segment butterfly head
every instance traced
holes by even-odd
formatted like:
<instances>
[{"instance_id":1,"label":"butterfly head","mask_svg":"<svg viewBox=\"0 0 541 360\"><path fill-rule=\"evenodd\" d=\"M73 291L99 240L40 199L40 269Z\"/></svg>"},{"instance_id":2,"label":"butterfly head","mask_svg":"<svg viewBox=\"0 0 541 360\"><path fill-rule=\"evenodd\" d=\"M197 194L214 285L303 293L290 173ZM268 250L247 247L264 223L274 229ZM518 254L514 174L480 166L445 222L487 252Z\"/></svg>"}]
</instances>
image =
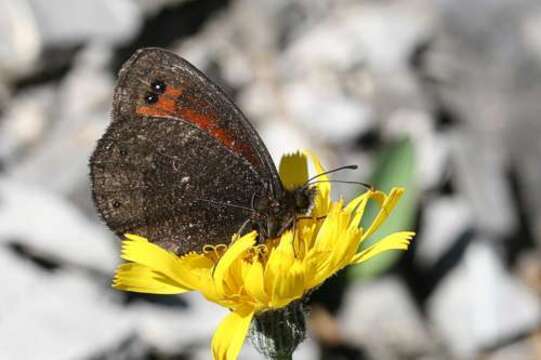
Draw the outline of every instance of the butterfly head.
<instances>
[{"instance_id":1,"label":"butterfly head","mask_svg":"<svg viewBox=\"0 0 541 360\"><path fill-rule=\"evenodd\" d=\"M256 214L252 220L255 229L259 232L262 239L274 238L280 235L286 230L292 227L298 217L309 215L313 207L316 193L316 189L312 187L304 186L288 191L284 191L283 196L277 199L270 197L264 197L255 201L253 205Z\"/></svg>"}]
</instances>

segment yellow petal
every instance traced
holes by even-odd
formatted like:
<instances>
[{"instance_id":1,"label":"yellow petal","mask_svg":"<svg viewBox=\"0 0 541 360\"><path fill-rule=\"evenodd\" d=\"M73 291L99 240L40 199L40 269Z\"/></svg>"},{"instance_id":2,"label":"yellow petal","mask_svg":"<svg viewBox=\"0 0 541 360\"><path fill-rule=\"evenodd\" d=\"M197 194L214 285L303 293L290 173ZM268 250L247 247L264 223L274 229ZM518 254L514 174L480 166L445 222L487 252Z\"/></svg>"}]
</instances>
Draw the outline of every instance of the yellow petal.
<instances>
[{"instance_id":1,"label":"yellow petal","mask_svg":"<svg viewBox=\"0 0 541 360\"><path fill-rule=\"evenodd\" d=\"M227 273L234 262L245 253L248 249L254 245L257 233L254 231L235 240L226 252L221 258L216 266L213 276L214 282L216 286L218 293L223 295L225 294L224 283Z\"/></svg>"},{"instance_id":2,"label":"yellow petal","mask_svg":"<svg viewBox=\"0 0 541 360\"><path fill-rule=\"evenodd\" d=\"M415 234L414 232L404 231L402 232L398 232L391 234L357 254L352 258L351 264L357 264L365 261L385 251L392 250L407 250L408 247L411 240Z\"/></svg>"},{"instance_id":3,"label":"yellow petal","mask_svg":"<svg viewBox=\"0 0 541 360\"><path fill-rule=\"evenodd\" d=\"M361 236L361 230L350 224L351 215L347 212L343 211L340 203L335 203L323 223L319 231L315 245L309 252L305 262L307 277L306 282L308 287L312 287L323 281L336 272L345 266L349 264L353 256L355 256Z\"/></svg>"},{"instance_id":4,"label":"yellow petal","mask_svg":"<svg viewBox=\"0 0 541 360\"><path fill-rule=\"evenodd\" d=\"M245 339L252 319L254 315L253 311L245 310L247 311L235 312L230 313L219 325L212 339L212 351L214 360L236 360L241 349Z\"/></svg>"},{"instance_id":5,"label":"yellow petal","mask_svg":"<svg viewBox=\"0 0 541 360\"><path fill-rule=\"evenodd\" d=\"M292 231L287 231L281 235L280 241L277 247L272 249L269 255L264 271L264 280L266 292L272 296L274 292L274 287L277 280L283 273L283 269L287 269L292 263L294 259L293 239L293 235Z\"/></svg>"},{"instance_id":6,"label":"yellow petal","mask_svg":"<svg viewBox=\"0 0 541 360\"><path fill-rule=\"evenodd\" d=\"M202 254L196 253L190 253L181 257L180 260L185 264L195 269L209 269L209 270L214 266L214 262L208 257Z\"/></svg>"},{"instance_id":7,"label":"yellow petal","mask_svg":"<svg viewBox=\"0 0 541 360\"><path fill-rule=\"evenodd\" d=\"M388 217L396 205L400 198L404 192L404 188L392 188L388 196L383 196L383 202L379 211L369 227L363 235L363 240L367 238L377 230L381 225ZM381 198L381 192L375 192L371 194L371 198L376 200L379 202Z\"/></svg>"},{"instance_id":8,"label":"yellow petal","mask_svg":"<svg viewBox=\"0 0 541 360\"><path fill-rule=\"evenodd\" d=\"M177 284L171 282L156 273L146 266L134 263L126 263L118 266L113 283L113 287L122 290L144 293L165 294L177 294L189 291L192 289L185 288Z\"/></svg>"},{"instance_id":9,"label":"yellow petal","mask_svg":"<svg viewBox=\"0 0 541 360\"><path fill-rule=\"evenodd\" d=\"M193 289L202 293L206 298L214 300L218 298L213 280L212 279L212 271L215 264L211 259L204 255L193 253L183 256L181 259L182 264L187 266L183 268L189 269L191 277L195 279L196 285Z\"/></svg>"},{"instance_id":10,"label":"yellow petal","mask_svg":"<svg viewBox=\"0 0 541 360\"><path fill-rule=\"evenodd\" d=\"M305 289L304 284L305 279L304 274L304 268L299 261L295 261L292 265L287 268L283 268L281 276L277 277L274 284L271 307L276 308L280 308L299 298L303 295Z\"/></svg>"},{"instance_id":11,"label":"yellow petal","mask_svg":"<svg viewBox=\"0 0 541 360\"><path fill-rule=\"evenodd\" d=\"M305 276L305 289L311 289L318 286L330 276L334 274L334 272L328 272L329 266L325 259L327 259L330 255L329 251L324 252L317 252L305 260L303 264L304 268Z\"/></svg>"},{"instance_id":12,"label":"yellow petal","mask_svg":"<svg viewBox=\"0 0 541 360\"><path fill-rule=\"evenodd\" d=\"M309 151L305 151L305 154L309 157L313 164L315 171L318 176L316 180L317 182L315 186L317 190L317 193L315 198L314 207L312 211L312 215L317 217L319 216L323 216L327 213L331 203L331 185L328 181L329 179L327 175L319 175L326 172L322 165L318 157L313 153Z\"/></svg>"},{"instance_id":13,"label":"yellow petal","mask_svg":"<svg viewBox=\"0 0 541 360\"><path fill-rule=\"evenodd\" d=\"M298 220L295 226L294 245L295 253L298 258L304 258L308 252L313 246L316 238L315 234L317 234L316 229L318 227L318 223L312 219L302 219Z\"/></svg>"},{"instance_id":14,"label":"yellow petal","mask_svg":"<svg viewBox=\"0 0 541 360\"><path fill-rule=\"evenodd\" d=\"M300 187L304 185L308 179L308 171L307 160L306 155L300 152L296 152L296 153L284 155L281 159L279 169L279 175L282 183L287 190L293 190Z\"/></svg>"},{"instance_id":15,"label":"yellow petal","mask_svg":"<svg viewBox=\"0 0 541 360\"><path fill-rule=\"evenodd\" d=\"M368 201L371 197L372 191L368 191L353 199L344 209L347 213L354 214L354 217L351 222L351 226L358 227L361 220L364 214Z\"/></svg>"},{"instance_id":16,"label":"yellow petal","mask_svg":"<svg viewBox=\"0 0 541 360\"><path fill-rule=\"evenodd\" d=\"M247 293L254 298L260 303L265 304L269 301L269 297L265 291L264 282L264 271L262 263L259 261L255 261L250 264L245 264L248 268L244 277L245 287Z\"/></svg>"},{"instance_id":17,"label":"yellow petal","mask_svg":"<svg viewBox=\"0 0 541 360\"><path fill-rule=\"evenodd\" d=\"M177 283L180 287L188 289L193 289L197 288L197 279L192 272L192 268L180 260L178 256L156 245L149 242L145 238L132 234L125 234L126 238L122 243L122 258L128 261L140 264L149 268L154 272L162 274Z\"/></svg>"},{"instance_id":18,"label":"yellow petal","mask_svg":"<svg viewBox=\"0 0 541 360\"><path fill-rule=\"evenodd\" d=\"M283 307L293 300L301 297L304 291L304 270L303 261L296 258L295 254L292 231L288 231L281 236L278 246L274 248L269 256L264 272L265 286L265 291L270 297L270 303L271 307L276 308Z\"/></svg>"},{"instance_id":19,"label":"yellow petal","mask_svg":"<svg viewBox=\"0 0 541 360\"><path fill-rule=\"evenodd\" d=\"M330 250L333 251L338 246L343 246L343 242L339 239L342 231L346 229L348 224L347 220L350 216L342 211L342 204L340 201L333 204L332 205L316 236L316 240L312 249L312 251L326 251Z\"/></svg>"}]
</instances>

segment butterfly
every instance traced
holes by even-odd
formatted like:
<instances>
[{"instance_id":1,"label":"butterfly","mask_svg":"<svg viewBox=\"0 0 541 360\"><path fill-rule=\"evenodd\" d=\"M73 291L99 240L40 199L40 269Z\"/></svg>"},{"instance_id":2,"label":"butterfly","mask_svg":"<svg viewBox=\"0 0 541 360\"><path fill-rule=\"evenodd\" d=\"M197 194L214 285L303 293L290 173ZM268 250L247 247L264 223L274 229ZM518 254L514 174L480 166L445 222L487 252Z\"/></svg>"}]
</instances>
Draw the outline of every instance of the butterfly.
<instances>
[{"instance_id":1,"label":"butterfly","mask_svg":"<svg viewBox=\"0 0 541 360\"><path fill-rule=\"evenodd\" d=\"M201 251L207 243L214 245L227 243L235 233L257 230L261 239L276 237L292 226L298 216L308 214L314 202L315 190L307 185L291 190L284 187L269 153L259 135L241 112L222 90L191 64L174 53L158 48L143 48L134 53L121 68L113 99L112 120L104 135L100 138L90 160L90 173L94 203L105 223L118 235L133 233L144 237L166 249L180 255L193 251Z\"/></svg>"}]
</instances>

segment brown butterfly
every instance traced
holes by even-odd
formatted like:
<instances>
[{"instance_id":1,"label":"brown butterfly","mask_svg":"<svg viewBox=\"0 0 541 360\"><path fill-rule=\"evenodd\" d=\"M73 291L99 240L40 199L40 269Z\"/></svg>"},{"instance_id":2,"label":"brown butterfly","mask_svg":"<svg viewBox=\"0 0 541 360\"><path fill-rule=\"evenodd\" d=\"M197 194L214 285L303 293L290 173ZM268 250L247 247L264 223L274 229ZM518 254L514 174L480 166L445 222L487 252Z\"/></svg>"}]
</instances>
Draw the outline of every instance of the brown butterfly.
<instances>
[{"instance_id":1,"label":"brown butterfly","mask_svg":"<svg viewBox=\"0 0 541 360\"><path fill-rule=\"evenodd\" d=\"M103 137L99 141L90 161L93 196L98 210L109 227L117 234L134 233L178 254L201 250L205 244L228 243L235 232L257 230L262 238L275 237L292 225L298 215L307 214L313 202L314 191L306 185L292 191L286 190L280 181L277 170L262 140L241 112L220 88L188 62L171 52L156 48L145 48L136 52L122 67L114 94L112 121Z\"/></svg>"}]
</instances>

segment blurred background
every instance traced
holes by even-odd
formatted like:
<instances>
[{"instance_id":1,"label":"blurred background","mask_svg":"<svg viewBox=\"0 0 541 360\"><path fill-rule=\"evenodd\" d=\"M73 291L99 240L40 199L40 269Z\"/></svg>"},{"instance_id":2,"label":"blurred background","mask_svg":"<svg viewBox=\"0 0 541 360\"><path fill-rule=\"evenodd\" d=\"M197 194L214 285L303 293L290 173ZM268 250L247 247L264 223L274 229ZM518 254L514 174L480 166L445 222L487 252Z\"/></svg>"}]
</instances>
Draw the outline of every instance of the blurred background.
<instances>
[{"instance_id":1,"label":"blurred background","mask_svg":"<svg viewBox=\"0 0 541 360\"><path fill-rule=\"evenodd\" d=\"M409 192L382 231L413 229L419 233L408 253L386 255L335 276L312 297L309 337L295 354L295 359L541 359L541 6L538 0L359 0L355 1L263 0L93 0L0 0L0 347L0 359L210 359L210 337L225 311L193 294L176 297L144 296L118 292L109 287L114 268L119 262L119 242L99 220L90 198L88 158L108 123L117 69L138 47L163 46L183 56L222 86L256 126L276 161L285 152L303 148L317 151L327 168L358 163L360 170L335 174L335 179L365 181L387 191L391 186L404 185ZM248 342L241 353L241 359L261 359ZM353 195L360 190L354 186L336 186L337 193Z\"/></svg>"}]
</instances>

